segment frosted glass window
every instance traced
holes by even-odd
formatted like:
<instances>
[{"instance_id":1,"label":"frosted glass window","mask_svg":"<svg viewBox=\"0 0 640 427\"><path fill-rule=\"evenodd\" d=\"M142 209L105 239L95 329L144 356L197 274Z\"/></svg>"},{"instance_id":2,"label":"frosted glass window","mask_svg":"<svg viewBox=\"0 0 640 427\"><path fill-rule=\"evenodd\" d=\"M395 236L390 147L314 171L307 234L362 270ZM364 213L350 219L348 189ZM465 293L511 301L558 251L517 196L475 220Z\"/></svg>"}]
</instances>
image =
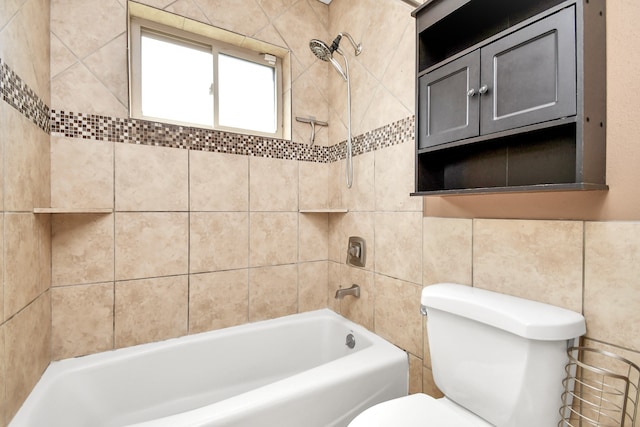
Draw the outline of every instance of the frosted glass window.
<instances>
[{"instance_id":1,"label":"frosted glass window","mask_svg":"<svg viewBox=\"0 0 640 427\"><path fill-rule=\"evenodd\" d=\"M247 129L268 133L275 133L277 124L276 105L276 73L273 67L268 66L231 56L219 54L218 58L219 124L224 127Z\"/></svg>"},{"instance_id":2,"label":"frosted glass window","mask_svg":"<svg viewBox=\"0 0 640 427\"><path fill-rule=\"evenodd\" d=\"M211 50L198 46L162 38L154 35L143 33L141 37L141 105L142 115L146 117L165 119L209 126L213 126L213 95L211 90L213 83L213 56Z\"/></svg>"}]
</instances>

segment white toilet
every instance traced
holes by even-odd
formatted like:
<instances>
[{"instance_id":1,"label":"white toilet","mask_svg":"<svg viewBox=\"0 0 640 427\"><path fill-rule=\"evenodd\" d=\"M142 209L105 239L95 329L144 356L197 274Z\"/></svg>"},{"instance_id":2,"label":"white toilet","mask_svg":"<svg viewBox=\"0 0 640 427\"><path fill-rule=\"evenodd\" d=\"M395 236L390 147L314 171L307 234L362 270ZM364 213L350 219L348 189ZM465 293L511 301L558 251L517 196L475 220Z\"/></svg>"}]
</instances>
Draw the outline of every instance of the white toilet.
<instances>
[{"instance_id":1,"label":"white toilet","mask_svg":"<svg viewBox=\"0 0 640 427\"><path fill-rule=\"evenodd\" d=\"M568 359L566 349L578 338L586 332L584 317L576 312L553 306L458 284L439 284L424 287L421 299L423 314L426 310L429 344L434 381L446 397L436 399L424 394L416 394L381 403L364 411L350 423L348 427L450 427L556 427L561 419L560 408L562 403L563 379L566 375L564 368Z\"/></svg>"}]
</instances>

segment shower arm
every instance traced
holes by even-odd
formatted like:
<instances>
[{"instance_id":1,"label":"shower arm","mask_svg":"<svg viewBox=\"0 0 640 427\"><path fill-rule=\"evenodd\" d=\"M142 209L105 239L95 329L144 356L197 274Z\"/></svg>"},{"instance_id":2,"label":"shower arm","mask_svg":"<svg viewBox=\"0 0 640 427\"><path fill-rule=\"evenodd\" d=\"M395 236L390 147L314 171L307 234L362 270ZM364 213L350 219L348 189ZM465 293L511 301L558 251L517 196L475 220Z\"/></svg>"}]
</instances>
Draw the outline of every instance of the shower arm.
<instances>
[{"instance_id":1,"label":"shower arm","mask_svg":"<svg viewBox=\"0 0 640 427\"><path fill-rule=\"evenodd\" d=\"M352 36L348 33L346 32L342 32L337 35L341 37L346 37L350 42L354 48L355 54L355 56L359 56L362 51L362 46L360 43L356 43ZM344 56L344 54L338 49L336 49L337 52Z\"/></svg>"}]
</instances>

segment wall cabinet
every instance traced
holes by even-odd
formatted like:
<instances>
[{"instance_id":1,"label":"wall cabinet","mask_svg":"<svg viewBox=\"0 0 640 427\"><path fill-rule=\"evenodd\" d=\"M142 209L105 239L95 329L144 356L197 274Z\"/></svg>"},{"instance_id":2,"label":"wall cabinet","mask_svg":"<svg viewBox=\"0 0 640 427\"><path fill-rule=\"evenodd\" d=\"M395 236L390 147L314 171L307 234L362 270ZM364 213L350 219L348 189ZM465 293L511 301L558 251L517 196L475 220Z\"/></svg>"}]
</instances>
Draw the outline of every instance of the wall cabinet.
<instances>
[{"instance_id":1,"label":"wall cabinet","mask_svg":"<svg viewBox=\"0 0 640 427\"><path fill-rule=\"evenodd\" d=\"M517 0L430 0L413 13L417 20L416 195L514 191L531 191L585 189L605 189L605 104L604 1Z\"/></svg>"}]
</instances>

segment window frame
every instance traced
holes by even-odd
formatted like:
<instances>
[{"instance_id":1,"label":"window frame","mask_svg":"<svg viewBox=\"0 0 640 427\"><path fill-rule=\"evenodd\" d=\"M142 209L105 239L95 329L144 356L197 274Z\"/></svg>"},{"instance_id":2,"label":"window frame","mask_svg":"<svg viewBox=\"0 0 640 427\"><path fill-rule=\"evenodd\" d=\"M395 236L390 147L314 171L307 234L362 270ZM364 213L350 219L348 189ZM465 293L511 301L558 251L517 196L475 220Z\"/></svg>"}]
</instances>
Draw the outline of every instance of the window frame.
<instances>
[{"instance_id":1,"label":"window frame","mask_svg":"<svg viewBox=\"0 0 640 427\"><path fill-rule=\"evenodd\" d=\"M284 138L284 132L283 117L284 113L283 86L283 58L272 53L262 52L233 45L217 39L166 25L136 16L130 16L129 23L129 48L130 118L154 121L185 126L276 138ZM213 74L212 78L213 96L213 122L212 126L169 119L146 116L142 113L141 50L141 38L143 33L148 33L161 40L168 40L177 44L201 49L212 52L213 62ZM274 133L242 128L219 125L218 74L218 54L226 55L275 69L275 104L276 128ZM275 65L271 62L275 58Z\"/></svg>"}]
</instances>

